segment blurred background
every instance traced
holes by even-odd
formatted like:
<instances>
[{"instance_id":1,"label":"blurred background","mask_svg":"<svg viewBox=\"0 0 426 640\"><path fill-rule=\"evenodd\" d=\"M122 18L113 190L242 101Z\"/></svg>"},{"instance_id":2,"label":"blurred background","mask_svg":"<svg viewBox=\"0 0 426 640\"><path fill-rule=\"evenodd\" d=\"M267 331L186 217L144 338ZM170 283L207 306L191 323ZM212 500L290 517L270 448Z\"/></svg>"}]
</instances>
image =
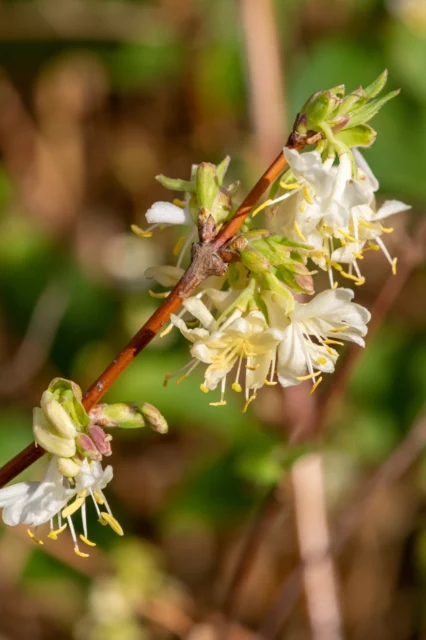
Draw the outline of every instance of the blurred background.
<instances>
[{"instance_id":1,"label":"blurred background","mask_svg":"<svg viewBox=\"0 0 426 640\"><path fill-rule=\"evenodd\" d=\"M199 391L200 377L195 374L180 385L161 386L165 373L180 368L188 359L187 344L174 332L152 344L114 385L107 400L148 401L159 407L169 420L168 436L145 431L115 434L112 461L115 476L107 496L127 536L121 538L90 520L91 537L99 543L86 561L75 556L67 534L37 547L21 528L0 528L0 638L15 640L61 638L122 640L304 638L405 639L426 638L426 462L420 442L426 428L409 433L424 401L426 389L426 273L418 229L426 204L426 2L422 0L0 0L0 458L1 465L31 441L31 412L52 377L67 376L86 389L157 306L142 275L148 266L169 262L179 233L169 229L146 241L130 234L130 223L144 224L144 212L156 200L172 197L153 179L157 173L186 178L193 162L221 160L228 152L232 157L230 177L242 179L241 198L283 146L297 110L312 92L344 82L349 90L368 84L387 66L391 87L403 90L374 120L379 139L366 156L381 183L380 199L398 198L413 204L413 210L396 221L387 245L400 259L402 271L389 286L389 266L383 256L369 255L363 264L368 283L356 294L371 309L380 294L377 332L339 387L329 409L330 387L317 396L318 429L300 435L295 424L311 404L296 389L285 396L276 388L264 389L245 415L238 394L229 395L227 407L213 408ZM324 543L349 521L349 534L339 537L334 579L326 565L312 593L300 562L304 526L321 537L321 521L314 521L318 472L324 478L329 524ZM286 470L306 451L319 449L324 473L311 466L311 487ZM23 474L26 479L42 476L43 459ZM248 538L253 543L242 564L239 556ZM303 504L313 508L303 520Z\"/></svg>"}]
</instances>

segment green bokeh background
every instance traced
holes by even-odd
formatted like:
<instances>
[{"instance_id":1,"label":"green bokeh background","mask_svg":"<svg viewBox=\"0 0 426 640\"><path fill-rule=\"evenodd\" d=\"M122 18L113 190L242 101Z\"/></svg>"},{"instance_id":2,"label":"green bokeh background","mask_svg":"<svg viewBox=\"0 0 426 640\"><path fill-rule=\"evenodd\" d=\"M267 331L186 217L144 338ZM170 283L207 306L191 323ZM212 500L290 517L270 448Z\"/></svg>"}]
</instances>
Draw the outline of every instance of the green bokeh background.
<instances>
[{"instance_id":1,"label":"green bokeh background","mask_svg":"<svg viewBox=\"0 0 426 640\"><path fill-rule=\"evenodd\" d=\"M31 441L31 411L50 379L60 374L87 387L157 306L142 275L146 267L167 261L179 234L170 229L147 241L130 236L129 227L134 220L143 226L143 214L153 201L169 196L153 179L157 173L186 178L192 162L218 161L228 152L233 158L230 174L241 179L243 195L262 170L252 106L252 87L240 3L235 0L80 1L48 4L22 0L0 4L0 179L0 460L2 464ZM72 553L67 537L37 548L22 532L0 530L0 636L6 638L208 638L235 555L250 519L270 487L284 475L283 509L267 535L240 604L241 637L257 627L284 577L298 561L290 492L284 472L307 447L287 444L283 400L276 389L266 390L245 415L238 394L229 395L227 407L213 408L199 389L202 374L196 372L179 386L162 384L165 373L179 368L188 360L188 345L175 333L154 342L126 371L108 394L108 400L152 402L166 415L171 430L165 437L147 431L115 435L113 460L116 478L107 491L114 513L127 532L124 540L90 521L91 537L99 543L92 559L80 562ZM376 118L377 143L365 154L381 184L380 198L399 198L413 205L412 211L396 222L392 250L396 255L426 210L426 13L423 2L366 0L277 0L271 3L282 65L281 85L290 124L300 106L312 92L344 82L349 89L368 83L386 67L389 71L389 87L403 90ZM361 359L321 441L330 491L330 519L348 506L362 483L382 465L410 428L426 397L426 272L423 265L412 274L380 330ZM351 638L421 638L426 632L423 603L426 595L425 465L421 458L404 478L381 494L363 519L339 565L345 626ZM370 308L389 273L386 261L375 256L366 266L367 284L358 296ZM280 638L310 638L304 607L297 609ZM42 461L24 473L25 479L42 474ZM29 349L19 358L25 335L40 351ZM37 308L40 317L34 333L27 334ZM60 320L54 331L48 325L59 309ZM276 139L276 153L285 141Z\"/></svg>"}]
</instances>

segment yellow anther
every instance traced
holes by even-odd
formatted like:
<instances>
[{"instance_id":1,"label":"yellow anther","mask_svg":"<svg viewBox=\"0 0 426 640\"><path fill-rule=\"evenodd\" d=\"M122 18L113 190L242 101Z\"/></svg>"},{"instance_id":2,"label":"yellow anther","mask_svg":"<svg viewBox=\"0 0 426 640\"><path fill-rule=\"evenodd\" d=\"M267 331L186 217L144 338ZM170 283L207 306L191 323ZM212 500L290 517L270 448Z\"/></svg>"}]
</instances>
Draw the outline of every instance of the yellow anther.
<instances>
[{"instance_id":1,"label":"yellow anther","mask_svg":"<svg viewBox=\"0 0 426 640\"><path fill-rule=\"evenodd\" d=\"M104 499L102 495L98 492L95 491L93 495L94 495L95 501L98 503L96 504L103 505L104 503Z\"/></svg>"},{"instance_id":2,"label":"yellow anther","mask_svg":"<svg viewBox=\"0 0 426 640\"><path fill-rule=\"evenodd\" d=\"M169 334L173 329L174 325L170 323L168 327L159 334L159 337L162 338Z\"/></svg>"},{"instance_id":3,"label":"yellow anther","mask_svg":"<svg viewBox=\"0 0 426 640\"><path fill-rule=\"evenodd\" d=\"M185 202L177 198L173 199L173 204L178 207L183 208L185 207Z\"/></svg>"},{"instance_id":4,"label":"yellow anther","mask_svg":"<svg viewBox=\"0 0 426 640\"><path fill-rule=\"evenodd\" d=\"M34 533L29 529L27 529L27 533L30 538L35 542L40 545L44 545L43 541L36 537Z\"/></svg>"},{"instance_id":5,"label":"yellow anther","mask_svg":"<svg viewBox=\"0 0 426 640\"><path fill-rule=\"evenodd\" d=\"M373 229L373 225L372 224L367 222L367 221L360 219L358 222L359 225L369 229Z\"/></svg>"},{"instance_id":6,"label":"yellow anther","mask_svg":"<svg viewBox=\"0 0 426 640\"><path fill-rule=\"evenodd\" d=\"M354 237L352 236L348 233L343 230L344 229L339 228L338 230L343 236L349 240L349 242L358 242L358 240Z\"/></svg>"},{"instance_id":7,"label":"yellow anther","mask_svg":"<svg viewBox=\"0 0 426 640\"><path fill-rule=\"evenodd\" d=\"M270 198L253 210L251 216L254 217L264 209L271 204L272 200Z\"/></svg>"},{"instance_id":8,"label":"yellow anther","mask_svg":"<svg viewBox=\"0 0 426 640\"><path fill-rule=\"evenodd\" d=\"M82 534L80 534L79 537L85 544L92 547L96 546L96 543L95 543L91 541Z\"/></svg>"},{"instance_id":9,"label":"yellow anther","mask_svg":"<svg viewBox=\"0 0 426 640\"><path fill-rule=\"evenodd\" d=\"M167 387L168 383L172 376L173 375L169 372L167 372L164 378L163 382L163 386L166 387Z\"/></svg>"},{"instance_id":10,"label":"yellow anther","mask_svg":"<svg viewBox=\"0 0 426 640\"><path fill-rule=\"evenodd\" d=\"M132 224L131 227L132 232L136 234L138 236L144 238L149 238L153 235L152 231L145 231L140 227L138 225Z\"/></svg>"},{"instance_id":11,"label":"yellow anther","mask_svg":"<svg viewBox=\"0 0 426 640\"><path fill-rule=\"evenodd\" d=\"M325 347L327 351L328 354L332 356L337 356L338 354L338 352L330 347L330 346L325 345Z\"/></svg>"},{"instance_id":12,"label":"yellow anther","mask_svg":"<svg viewBox=\"0 0 426 640\"><path fill-rule=\"evenodd\" d=\"M224 406L228 403L224 400L221 400L223 401L209 403L210 406L216 407L220 406Z\"/></svg>"},{"instance_id":13,"label":"yellow anther","mask_svg":"<svg viewBox=\"0 0 426 640\"><path fill-rule=\"evenodd\" d=\"M387 228L380 224L379 226L382 232L386 234L391 234L394 230L394 228Z\"/></svg>"},{"instance_id":14,"label":"yellow anther","mask_svg":"<svg viewBox=\"0 0 426 640\"><path fill-rule=\"evenodd\" d=\"M208 393L210 391L207 386L204 383L200 385L200 390L204 393Z\"/></svg>"},{"instance_id":15,"label":"yellow anther","mask_svg":"<svg viewBox=\"0 0 426 640\"><path fill-rule=\"evenodd\" d=\"M180 252L184 243L185 239L184 235L183 237L182 235L177 241L173 250L173 255L177 256Z\"/></svg>"},{"instance_id":16,"label":"yellow anther","mask_svg":"<svg viewBox=\"0 0 426 640\"><path fill-rule=\"evenodd\" d=\"M177 385L180 385L184 380L190 376L191 372L187 372L180 377L178 379L176 382Z\"/></svg>"},{"instance_id":17,"label":"yellow anther","mask_svg":"<svg viewBox=\"0 0 426 640\"><path fill-rule=\"evenodd\" d=\"M264 382L265 385L269 386L273 386L277 385L277 382L275 381L273 381L265 379Z\"/></svg>"},{"instance_id":18,"label":"yellow anther","mask_svg":"<svg viewBox=\"0 0 426 640\"><path fill-rule=\"evenodd\" d=\"M309 189L306 185L303 187L303 192L304 198L309 204L313 204L314 202Z\"/></svg>"},{"instance_id":19,"label":"yellow anther","mask_svg":"<svg viewBox=\"0 0 426 640\"><path fill-rule=\"evenodd\" d=\"M279 184L282 189L289 190L300 189L301 187L302 186L298 183L297 182L293 183L286 183L282 180Z\"/></svg>"},{"instance_id":20,"label":"yellow anther","mask_svg":"<svg viewBox=\"0 0 426 640\"><path fill-rule=\"evenodd\" d=\"M324 365L327 364L327 359L324 357L319 357L317 360L318 364Z\"/></svg>"},{"instance_id":21,"label":"yellow anther","mask_svg":"<svg viewBox=\"0 0 426 640\"><path fill-rule=\"evenodd\" d=\"M151 297L157 299L164 299L168 297L170 293L170 291L162 292L155 292L151 290L148 291L148 292Z\"/></svg>"},{"instance_id":22,"label":"yellow anther","mask_svg":"<svg viewBox=\"0 0 426 640\"><path fill-rule=\"evenodd\" d=\"M85 499L84 497L79 497L81 498L76 498L74 502L66 507L62 512L62 517L65 519L70 516L72 516L75 512L79 510L83 504Z\"/></svg>"},{"instance_id":23,"label":"yellow anther","mask_svg":"<svg viewBox=\"0 0 426 640\"><path fill-rule=\"evenodd\" d=\"M260 366L259 362L258 364L254 365L256 366L252 366L246 365L246 367L245 368L250 371L256 371Z\"/></svg>"},{"instance_id":24,"label":"yellow anther","mask_svg":"<svg viewBox=\"0 0 426 640\"><path fill-rule=\"evenodd\" d=\"M355 283L356 286L361 286L366 283L364 282L366 281L365 277L358 278L358 281L356 282Z\"/></svg>"},{"instance_id":25,"label":"yellow anther","mask_svg":"<svg viewBox=\"0 0 426 640\"><path fill-rule=\"evenodd\" d=\"M232 385L232 390L238 393L242 392L242 388L240 384L241 383L235 382Z\"/></svg>"},{"instance_id":26,"label":"yellow anther","mask_svg":"<svg viewBox=\"0 0 426 640\"><path fill-rule=\"evenodd\" d=\"M342 270L340 271L341 275L347 279L348 279L355 282L355 284L359 285L364 284L365 280L365 278L359 278L359 277L352 274L350 274Z\"/></svg>"},{"instance_id":27,"label":"yellow anther","mask_svg":"<svg viewBox=\"0 0 426 640\"><path fill-rule=\"evenodd\" d=\"M323 341L324 346L325 345L329 345L333 344L341 346L344 346L344 344L343 342L331 339L327 339Z\"/></svg>"},{"instance_id":28,"label":"yellow anther","mask_svg":"<svg viewBox=\"0 0 426 640\"><path fill-rule=\"evenodd\" d=\"M101 518L112 528L114 532L123 537L124 533L124 532L121 526L115 518L110 514L106 512L101 512Z\"/></svg>"},{"instance_id":29,"label":"yellow anther","mask_svg":"<svg viewBox=\"0 0 426 640\"><path fill-rule=\"evenodd\" d=\"M397 271L397 257L395 257L392 261L391 265L392 267L392 271L393 275L396 275Z\"/></svg>"},{"instance_id":30,"label":"yellow anther","mask_svg":"<svg viewBox=\"0 0 426 640\"><path fill-rule=\"evenodd\" d=\"M48 538L52 539L53 540L57 540L58 535L64 531L67 527L68 526L66 522L63 526L56 530L51 530L48 534Z\"/></svg>"},{"instance_id":31,"label":"yellow anther","mask_svg":"<svg viewBox=\"0 0 426 640\"><path fill-rule=\"evenodd\" d=\"M380 250L380 247L376 244L374 244L371 240L370 242L369 240L368 245L371 250L378 251Z\"/></svg>"},{"instance_id":32,"label":"yellow anther","mask_svg":"<svg viewBox=\"0 0 426 640\"><path fill-rule=\"evenodd\" d=\"M334 282L332 288L333 289L337 289L338 285L338 283L336 282Z\"/></svg>"},{"instance_id":33,"label":"yellow anther","mask_svg":"<svg viewBox=\"0 0 426 640\"><path fill-rule=\"evenodd\" d=\"M306 241L306 237L303 234L297 222L295 220L294 224L294 228L296 232L296 233L300 238L301 240L305 242Z\"/></svg>"},{"instance_id":34,"label":"yellow anther","mask_svg":"<svg viewBox=\"0 0 426 640\"><path fill-rule=\"evenodd\" d=\"M362 260L364 259L364 255L363 257L362 253L357 252L353 252L353 254L357 259Z\"/></svg>"},{"instance_id":35,"label":"yellow anther","mask_svg":"<svg viewBox=\"0 0 426 640\"><path fill-rule=\"evenodd\" d=\"M74 547L74 553L78 556L82 558L86 558L89 557L89 554L84 553L80 551L77 547Z\"/></svg>"},{"instance_id":36,"label":"yellow anther","mask_svg":"<svg viewBox=\"0 0 426 640\"><path fill-rule=\"evenodd\" d=\"M252 393L254 394L248 399L243 408L242 413L244 413L246 412L248 408L251 403L252 402L256 399L257 395L256 393Z\"/></svg>"},{"instance_id":37,"label":"yellow anther","mask_svg":"<svg viewBox=\"0 0 426 640\"><path fill-rule=\"evenodd\" d=\"M310 390L309 394L313 394L318 387L321 382L322 382L323 378L321 377L319 378L318 378Z\"/></svg>"},{"instance_id":38,"label":"yellow anther","mask_svg":"<svg viewBox=\"0 0 426 640\"><path fill-rule=\"evenodd\" d=\"M303 200L300 205L299 208L299 210L302 214L306 209L307 204L306 200Z\"/></svg>"},{"instance_id":39,"label":"yellow anther","mask_svg":"<svg viewBox=\"0 0 426 640\"><path fill-rule=\"evenodd\" d=\"M296 377L296 379L300 381L304 381L316 378L317 376L321 375L321 371L317 371L317 372L303 376Z\"/></svg>"},{"instance_id":40,"label":"yellow anther","mask_svg":"<svg viewBox=\"0 0 426 640\"><path fill-rule=\"evenodd\" d=\"M346 330L350 328L349 325L344 325L335 329L330 330L330 332L334 333L338 333Z\"/></svg>"},{"instance_id":41,"label":"yellow anther","mask_svg":"<svg viewBox=\"0 0 426 640\"><path fill-rule=\"evenodd\" d=\"M326 264L327 264L332 267L339 272L343 271L341 265L336 262L332 261L328 258L327 257L325 258Z\"/></svg>"}]
</instances>

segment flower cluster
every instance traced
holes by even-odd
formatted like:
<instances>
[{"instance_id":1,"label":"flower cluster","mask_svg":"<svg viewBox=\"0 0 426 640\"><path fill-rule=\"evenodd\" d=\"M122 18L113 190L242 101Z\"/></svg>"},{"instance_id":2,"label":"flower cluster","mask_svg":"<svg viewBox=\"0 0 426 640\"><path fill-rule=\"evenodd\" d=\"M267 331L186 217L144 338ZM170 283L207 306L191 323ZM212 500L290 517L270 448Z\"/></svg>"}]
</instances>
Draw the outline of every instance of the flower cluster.
<instances>
[{"instance_id":1,"label":"flower cluster","mask_svg":"<svg viewBox=\"0 0 426 640\"><path fill-rule=\"evenodd\" d=\"M345 96L343 86L314 94L302 108L284 152L287 163L286 170L271 187L269 198L254 210L238 234L224 248L228 265L225 275L207 278L184 302L180 314L171 316L171 323L160 336L176 327L189 342L192 360L176 374L167 374L165 382L178 373L178 384L201 363L206 365L201 390L206 393L220 388L220 397L210 404L217 406L226 404L225 394L228 383L235 392L245 392L244 412L262 386L278 384L288 386L310 379L313 392L323 380L323 374L333 372L339 354L337 348L347 341L363 346L371 313L353 301L355 292L341 285L362 285L365 281L360 265L367 250L381 250L396 274L396 258L391 257L382 236L393 231L382 223L388 216L409 209L404 203L392 200L377 206L375 197L379 184L357 147L371 146L376 133L367 123L396 92L378 97L386 81L385 72L371 85ZM223 186L229 162L228 158L217 166L205 163L193 167L190 181L157 177L165 187L183 192L184 197L171 203L156 201L146 214L147 232L135 227L137 234L147 237L157 227L180 225L190 228L176 245L177 264L149 268L146 275L167 289L174 286L185 271L181 268L198 233L200 246L212 240L237 209L232 199L238 185ZM330 288L315 295L314 275L321 270L328 272ZM302 153L295 148L301 143L316 144L315 150ZM260 211L265 215L263 225L257 226ZM157 297L167 297L169 291L152 293Z\"/></svg>"},{"instance_id":2,"label":"flower cluster","mask_svg":"<svg viewBox=\"0 0 426 640\"><path fill-rule=\"evenodd\" d=\"M48 538L55 540L68 527L72 538L75 553L81 557L88 557L79 547L79 540L89 547L96 545L88 538L86 499L91 498L100 523L109 526L119 535L123 535L123 529L113 514L103 491L113 478L112 466L101 467L103 458L111 455L111 435L105 433L103 427L137 428L148 424L157 431L163 433L167 431L167 423L156 408L146 403L141 405L111 404L97 405L88 415L84 409L81 390L74 382L58 378L53 380L41 397L41 406L33 410L33 432L36 443L47 451L50 459L44 478L39 482L22 482L0 490L0 505L3 509L3 521L11 527L21 523L29 526L28 535L39 544L44 543L37 535L37 528L45 523L50 523ZM81 512L82 532L78 537L72 518L77 512Z\"/></svg>"}]
</instances>

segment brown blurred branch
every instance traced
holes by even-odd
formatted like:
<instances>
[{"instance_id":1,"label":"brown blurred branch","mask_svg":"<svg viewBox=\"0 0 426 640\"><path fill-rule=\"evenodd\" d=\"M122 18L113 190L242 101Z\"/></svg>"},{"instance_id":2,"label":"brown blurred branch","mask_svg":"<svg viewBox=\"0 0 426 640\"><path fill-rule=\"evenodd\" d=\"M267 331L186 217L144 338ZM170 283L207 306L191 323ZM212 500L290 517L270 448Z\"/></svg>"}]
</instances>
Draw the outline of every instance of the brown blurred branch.
<instances>
[{"instance_id":1,"label":"brown blurred branch","mask_svg":"<svg viewBox=\"0 0 426 640\"><path fill-rule=\"evenodd\" d=\"M420 416L403 441L369 481L367 481L350 507L343 512L336 524L332 535L330 552L335 555L339 555L359 525L365 511L368 505L378 491L400 479L410 468L422 452L426 444L426 404L420 412ZM280 589L276 599L266 616L260 630L260 636L265 640L274 640L279 637L280 631L297 603L302 585L303 565L299 565L287 577Z\"/></svg>"}]
</instances>

